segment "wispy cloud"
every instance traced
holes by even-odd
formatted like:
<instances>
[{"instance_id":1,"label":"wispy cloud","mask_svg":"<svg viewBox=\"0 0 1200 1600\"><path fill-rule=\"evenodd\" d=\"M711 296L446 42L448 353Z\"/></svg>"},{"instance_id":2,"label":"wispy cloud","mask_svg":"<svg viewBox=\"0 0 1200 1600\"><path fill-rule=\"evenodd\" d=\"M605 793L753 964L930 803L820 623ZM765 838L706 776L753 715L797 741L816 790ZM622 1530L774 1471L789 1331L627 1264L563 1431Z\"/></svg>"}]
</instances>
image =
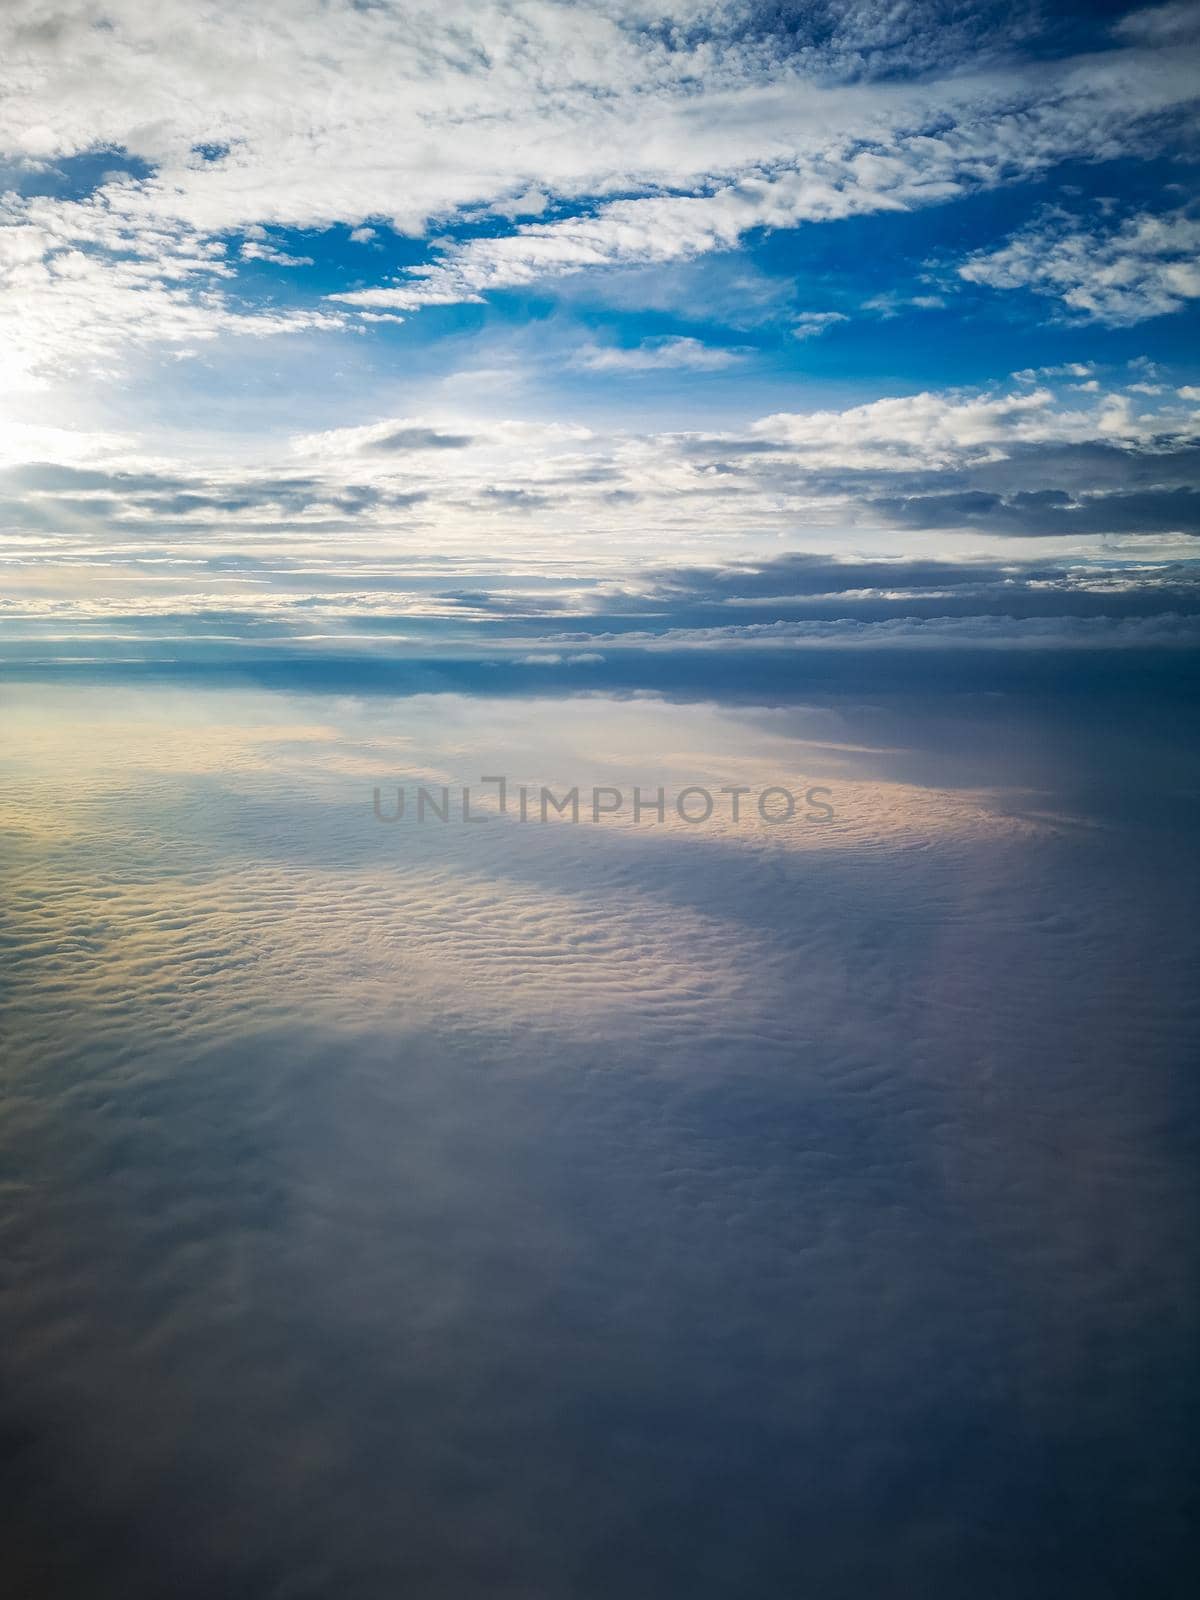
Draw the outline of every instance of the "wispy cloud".
<instances>
[{"instance_id":1,"label":"wispy cloud","mask_svg":"<svg viewBox=\"0 0 1200 1600\"><path fill-rule=\"evenodd\" d=\"M982 252L958 268L961 278L999 289L1024 288L1057 299L1065 310L1078 318L1121 327L1178 311L1188 302L1200 298L1200 219L1183 210L1158 215L1144 212L1125 219L1116 228L1100 226L1084 231L1075 217L1056 211L1012 238L998 251Z\"/></svg>"},{"instance_id":2,"label":"wispy cloud","mask_svg":"<svg viewBox=\"0 0 1200 1600\"><path fill-rule=\"evenodd\" d=\"M590 345L584 347L574 358L574 364L592 371L605 372L640 372L670 369L713 371L725 369L746 357L743 350L710 346L692 337L664 337L646 340L631 348Z\"/></svg>"},{"instance_id":3,"label":"wispy cloud","mask_svg":"<svg viewBox=\"0 0 1200 1600\"><path fill-rule=\"evenodd\" d=\"M849 320L845 314L834 311L800 313L795 319L791 331L793 337L801 341L818 337L838 324Z\"/></svg>"}]
</instances>

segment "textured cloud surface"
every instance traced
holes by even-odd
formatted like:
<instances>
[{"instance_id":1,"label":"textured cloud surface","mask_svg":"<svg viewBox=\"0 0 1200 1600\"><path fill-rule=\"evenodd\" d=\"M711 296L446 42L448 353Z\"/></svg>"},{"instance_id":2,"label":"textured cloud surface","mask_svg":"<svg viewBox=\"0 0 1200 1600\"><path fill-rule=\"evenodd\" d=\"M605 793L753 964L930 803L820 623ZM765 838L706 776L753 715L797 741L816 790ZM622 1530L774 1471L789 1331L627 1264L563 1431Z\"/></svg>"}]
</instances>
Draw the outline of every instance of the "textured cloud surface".
<instances>
[{"instance_id":1,"label":"textured cloud surface","mask_svg":"<svg viewBox=\"0 0 1200 1600\"><path fill-rule=\"evenodd\" d=\"M996 688L916 691L881 671L872 688L754 712L642 699L526 700L31 686L10 698L5 721L5 1160L10 1265L0 1303L11 1574L24 1594L490 1595L901 1593L918 1584L1004 1595L1184 1594L1193 1299L1185 1265L1195 1157L1190 1147L1195 855L1181 821L1198 785L1188 695L1145 717L1098 667L1036 714ZM620 816L522 822L484 789L484 824L415 819L414 787L478 783L481 768L517 784L622 788ZM824 787L829 820L680 822L672 801L685 784ZM666 819L630 815L631 783L668 790ZM372 787L409 792L404 819L375 820Z\"/></svg>"}]
</instances>

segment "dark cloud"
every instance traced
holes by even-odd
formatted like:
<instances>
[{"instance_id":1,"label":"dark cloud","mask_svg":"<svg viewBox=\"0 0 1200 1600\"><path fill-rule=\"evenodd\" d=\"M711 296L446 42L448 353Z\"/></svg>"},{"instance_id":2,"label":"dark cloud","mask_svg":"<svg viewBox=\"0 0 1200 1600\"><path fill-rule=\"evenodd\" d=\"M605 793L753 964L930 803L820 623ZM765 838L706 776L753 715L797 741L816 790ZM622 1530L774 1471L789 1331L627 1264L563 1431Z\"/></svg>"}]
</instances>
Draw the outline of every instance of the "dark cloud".
<instances>
[{"instance_id":1,"label":"dark cloud","mask_svg":"<svg viewBox=\"0 0 1200 1600\"><path fill-rule=\"evenodd\" d=\"M235 481L128 474L39 465L0 471L0 488L7 484L21 493L0 498L0 520L9 526L53 530L145 523L151 517L155 531L166 532L176 527L219 530L244 514L254 514L261 524L262 515L297 516L316 506L331 506L350 521L372 512L403 511L429 500L428 490L394 490L374 484L341 483L308 476L284 476ZM310 518L305 527L316 531L319 525Z\"/></svg>"},{"instance_id":2,"label":"dark cloud","mask_svg":"<svg viewBox=\"0 0 1200 1600\"><path fill-rule=\"evenodd\" d=\"M845 499L862 521L877 516L894 525L917 528L974 526L995 533L1044 533L1068 537L1081 534L1195 531L1200 449L1190 438L1173 438L1138 446L1092 441L1077 444L1012 442L996 460L925 469L898 462L893 468L811 467L780 443L762 440L695 436L682 441L683 454L697 459L697 466L717 478L732 478L794 500Z\"/></svg>"},{"instance_id":3,"label":"dark cloud","mask_svg":"<svg viewBox=\"0 0 1200 1600\"><path fill-rule=\"evenodd\" d=\"M900 498L882 498L869 501L870 508L897 525L918 530L971 526L991 532L1028 537L1068 537L1072 535L1200 533L1200 492L1189 487L1164 490L1145 490L1094 495L1075 501L1065 489L1021 491L1006 499L995 493L977 490Z\"/></svg>"},{"instance_id":4,"label":"dark cloud","mask_svg":"<svg viewBox=\"0 0 1200 1600\"><path fill-rule=\"evenodd\" d=\"M778 442L769 440L720 436L690 435L680 440L682 450L689 456L770 456L784 454L788 447Z\"/></svg>"},{"instance_id":5,"label":"dark cloud","mask_svg":"<svg viewBox=\"0 0 1200 1600\"><path fill-rule=\"evenodd\" d=\"M1200 448L1193 439L1177 438L1139 447L1121 446L1098 441L1069 444L1018 444L1006 447L1004 459L974 465L969 473L973 486L1010 494L1034 484L1060 487L1074 497L1080 493L1153 487L1194 485L1200 478Z\"/></svg>"},{"instance_id":6,"label":"dark cloud","mask_svg":"<svg viewBox=\"0 0 1200 1600\"><path fill-rule=\"evenodd\" d=\"M530 511L543 509L555 503L556 497L545 494L538 491L516 488L489 487L482 491L482 496L486 501L510 509L522 511Z\"/></svg>"},{"instance_id":7,"label":"dark cloud","mask_svg":"<svg viewBox=\"0 0 1200 1600\"><path fill-rule=\"evenodd\" d=\"M149 491L184 490L190 481L178 476L150 473L131 473L90 468L79 468L59 463L31 462L0 469L0 484L18 490L41 493L110 491L131 494Z\"/></svg>"},{"instance_id":8,"label":"dark cloud","mask_svg":"<svg viewBox=\"0 0 1200 1600\"><path fill-rule=\"evenodd\" d=\"M467 448L474 442L474 435L442 432L433 428L421 427L404 427L373 441L366 448L372 452L385 453L396 453L431 450L455 450Z\"/></svg>"},{"instance_id":9,"label":"dark cloud","mask_svg":"<svg viewBox=\"0 0 1200 1600\"><path fill-rule=\"evenodd\" d=\"M928 560L868 561L838 561L824 555L795 552L756 562L723 566L661 569L650 578L651 591L661 594L682 593L690 598L729 599L765 599L802 595L844 594L852 590L885 589L941 589L965 586L979 588L1013 577L1018 569L993 562L963 562ZM1063 577L1062 567L1025 568L1043 577Z\"/></svg>"}]
</instances>

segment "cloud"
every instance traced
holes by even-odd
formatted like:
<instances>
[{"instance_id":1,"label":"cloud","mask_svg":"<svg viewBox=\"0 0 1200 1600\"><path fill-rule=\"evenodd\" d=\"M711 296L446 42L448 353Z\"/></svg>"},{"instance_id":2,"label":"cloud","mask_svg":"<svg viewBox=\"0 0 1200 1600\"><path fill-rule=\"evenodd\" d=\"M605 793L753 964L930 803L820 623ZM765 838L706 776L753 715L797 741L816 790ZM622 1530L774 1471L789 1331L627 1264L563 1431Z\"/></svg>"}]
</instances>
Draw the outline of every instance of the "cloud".
<instances>
[{"instance_id":1,"label":"cloud","mask_svg":"<svg viewBox=\"0 0 1200 1600\"><path fill-rule=\"evenodd\" d=\"M1138 63L1123 83L1095 58L1066 72L1060 95L1021 116L1011 106L1019 85L996 78L948 79L936 118L898 85L892 93L872 84L857 102L854 90L816 91L808 103L825 118L820 134L804 112L791 140L793 155L773 161L770 173L749 170L733 182L715 182L720 170L711 167L703 192L616 200L574 217L522 226L512 234L453 243L437 263L412 267L395 284L341 293L334 298L348 306L409 308L480 300L490 293L587 271L665 264L735 247L747 232L932 205L995 184L1033 175L1077 153L1096 153L1095 127L1084 100L1100 91L1109 97L1112 153L1136 144L1143 118L1180 102L1185 86L1171 71L1147 77ZM863 149L863 126L878 130L875 147Z\"/></svg>"},{"instance_id":2,"label":"cloud","mask_svg":"<svg viewBox=\"0 0 1200 1600\"><path fill-rule=\"evenodd\" d=\"M346 574L383 569L419 530L430 559L477 564L482 551L517 570L553 572L567 544L581 576L639 554L658 559L683 536L722 551L755 549L765 541L849 540L866 554L895 555L910 529L999 537L1153 540L1157 557L1178 555L1171 541L1193 536L1200 456L1195 405L1166 385L1160 393L1022 382L1017 385L890 396L840 410L777 412L726 432L665 432L488 416L451 407L298 436L243 470L198 452L174 460L98 434L81 443L51 431L29 436L33 456L0 469L0 537L37 530L45 563L73 562L117 535L132 562L151 559L168 538L178 559L201 563L267 536L282 564L313 555L310 540L350 534L337 560Z\"/></svg>"},{"instance_id":3,"label":"cloud","mask_svg":"<svg viewBox=\"0 0 1200 1600\"><path fill-rule=\"evenodd\" d=\"M889 469L917 465L942 468L971 459L983 461L1021 443L1079 440L1141 431L1124 396L1111 395L1085 411L1062 408L1049 388L1009 392L953 394L926 392L904 397L884 398L838 412L777 413L755 423L753 433L820 464Z\"/></svg>"},{"instance_id":4,"label":"cloud","mask_svg":"<svg viewBox=\"0 0 1200 1600\"><path fill-rule=\"evenodd\" d=\"M1088 1593L1099 1558L1166 1594L1187 1553L1177 1511L1192 1443L1185 1414L1145 1398L1187 1391L1195 1362L1195 1297L1179 1293L1195 1190L1191 1147L1176 1131L1195 965L1194 871L1149 817L1153 796L1180 780L1184 696L1138 719L1097 667L1049 663L1016 695L999 659L981 651L967 690L928 698L889 660L870 691L768 710L642 700L503 701L220 690L6 692L5 758L22 752L3 859L10 1084L0 1125L10 1262L0 1309L0 1428L15 1465L6 1499L6 1568L19 1592L125 1596L324 1592L462 1600L557 1592L583 1569L599 1594L652 1571L637 1595L954 1593L965 1572L1048 1572L1057 1590ZM459 767L529 737L522 769L552 779L588 752L619 785L673 778L824 777L838 810L830 827L709 832L673 825L384 828L370 818L370 785ZM980 1533L979 1502L1020 1507ZM1135 768L1137 808L1121 813L1120 776Z\"/></svg>"},{"instance_id":5,"label":"cloud","mask_svg":"<svg viewBox=\"0 0 1200 1600\"><path fill-rule=\"evenodd\" d=\"M1171 0L1168 4L1142 7L1119 19L1114 26L1114 31L1119 37L1157 43L1193 41L1200 27L1194 6L1182 0Z\"/></svg>"},{"instance_id":6,"label":"cloud","mask_svg":"<svg viewBox=\"0 0 1200 1600\"><path fill-rule=\"evenodd\" d=\"M543 214L550 203L549 198L542 190L531 187L523 193L497 201L488 209L490 214L504 217L510 220L522 216L537 216Z\"/></svg>"},{"instance_id":7,"label":"cloud","mask_svg":"<svg viewBox=\"0 0 1200 1600\"><path fill-rule=\"evenodd\" d=\"M1080 319L1120 327L1181 310L1189 301L1200 298L1200 269L1195 262L1200 249L1200 221L1183 210L1163 215L1141 213L1127 218L1114 230L1079 231L1072 217L1052 211L1042 221L1011 238L1000 250L979 253L957 269L964 279L999 289L1023 288L1058 299L1066 309Z\"/></svg>"},{"instance_id":8,"label":"cloud","mask_svg":"<svg viewBox=\"0 0 1200 1600\"><path fill-rule=\"evenodd\" d=\"M397 515L382 495L342 493L342 523L330 520L336 496L313 480L280 487L228 484L220 496L189 493L184 482L146 480L147 504L173 511L172 560L150 549L116 556L89 548L86 536L71 546L71 560L103 581L103 595L88 594L59 571L29 562L12 576L1 613L9 662L77 657L163 660L266 662L347 658L406 663L406 670L480 672L495 692L504 667L601 667L601 682L629 689L658 682L652 658L671 651L749 652L900 645L959 649L992 644L1006 649L1194 645L1200 588L1195 563L1080 554L1078 536L1094 526L1149 533L1158 521L1173 527L1196 511L1189 498L1183 511L1121 500L1116 517L1056 494L1017 493L1012 504L996 505L996 496L948 496L949 506L901 503L882 507L876 518L916 526L982 526L999 535L1070 535L1071 553L1054 558L872 559L802 551L706 566L647 566L639 548L573 562L573 570L490 571L490 559L411 556L380 563L377 544L350 536L357 515ZM271 557L196 560L188 520L232 513L251 527L275 529ZM113 518L116 480L81 472L74 480L79 498L108 484L102 517ZM29 526L53 530L67 497L60 493ZM336 558L314 556L335 525L343 531ZM526 518L545 509L518 500L502 510ZM23 480L53 488L67 478L49 473ZM479 575L475 584L446 585L454 573ZM153 522L160 531L169 513L159 508Z\"/></svg>"},{"instance_id":9,"label":"cloud","mask_svg":"<svg viewBox=\"0 0 1200 1600\"><path fill-rule=\"evenodd\" d=\"M634 348L590 345L584 347L574 359L574 364L591 371L608 372L635 372L677 369L699 371L724 369L744 358L744 352L734 349L709 346L692 337L663 337L645 340Z\"/></svg>"},{"instance_id":10,"label":"cloud","mask_svg":"<svg viewBox=\"0 0 1200 1600\"><path fill-rule=\"evenodd\" d=\"M118 0L98 23L82 0L59 9L52 27L34 0L19 0L0 17L0 151L43 172L64 165L45 193L6 199L8 333L19 375L118 370L127 350L183 348L226 334L375 327L380 314L482 299L495 292L579 276L664 268L736 249L755 231L920 208L1043 173L1065 159L1101 160L1157 150L1185 112L1195 75L1192 45L1144 30L1106 51L1019 61L1027 25L920 5L895 16L857 8L845 16L794 16L679 0L650 28L639 6L531 2L519 11L488 3L434 14L413 5L303 7L263 52L256 21L230 0L214 0L203 25L177 0L154 11ZM375 243L381 221L408 238L443 239L436 257L334 293L326 309L243 308L229 290L242 262L299 267L309 252L272 245L254 231L347 229L356 241ZM1164 294L1190 292L1185 262L1164 270ZM111 169L71 182L98 151L112 152Z\"/></svg>"},{"instance_id":11,"label":"cloud","mask_svg":"<svg viewBox=\"0 0 1200 1600\"><path fill-rule=\"evenodd\" d=\"M290 255L271 244L265 236L264 230L260 229L252 232L248 230L248 237L243 241L240 252L241 256L244 260L268 262L279 266L295 268L313 265L313 257Z\"/></svg>"},{"instance_id":12,"label":"cloud","mask_svg":"<svg viewBox=\"0 0 1200 1600\"><path fill-rule=\"evenodd\" d=\"M442 432L430 427L415 425L399 427L371 440L365 447L375 452L386 453L437 450L457 450L469 447L473 441L472 435Z\"/></svg>"},{"instance_id":13,"label":"cloud","mask_svg":"<svg viewBox=\"0 0 1200 1600\"><path fill-rule=\"evenodd\" d=\"M243 307L227 292L235 272L222 244L184 228L168 231L157 225L131 226L107 204L24 200L9 195L0 200L0 327L5 339L0 388L25 388L73 370L100 375L118 372L132 351L151 352L162 346L192 348L228 335L262 338L288 333L334 331L346 326L343 314L310 308ZM245 247L253 259L276 260L280 254L251 239ZM298 266L299 259L284 258L278 264Z\"/></svg>"},{"instance_id":14,"label":"cloud","mask_svg":"<svg viewBox=\"0 0 1200 1600\"><path fill-rule=\"evenodd\" d=\"M984 491L947 492L904 499L876 499L872 506L898 525L924 529L975 526L1024 536L1069 537L1079 534L1166 533L1200 535L1200 490L1190 487L1166 490L1086 495L1075 501L1064 489L1023 490L1007 498Z\"/></svg>"},{"instance_id":15,"label":"cloud","mask_svg":"<svg viewBox=\"0 0 1200 1600\"><path fill-rule=\"evenodd\" d=\"M437 1600L1175 1593L1186 1567L1197 1302L1192 1285L1200 579L1200 392L1185 359L1127 362L1134 314L1190 299L1191 213L1148 197L1191 151L1198 63L1191 9L924 0L203 0L7 0L0 16L0 364L14 397L0 432L1 1034L0 1433L7 1587L33 1597L332 1596ZM734 825L731 791L830 789L828 822ZM1049 341L983 284L1006 276L1082 326ZM375 820L371 799L449 786L447 823ZM523 823L516 789L582 790L584 818ZM1027 187L1074 198L1007 241ZM672 803L690 785L711 789L717 815L697 830ZM591 821L596 785L624 792L624 815ZM510 776L506 814L483 772ZM488 820L464 827L462 785Z\"/></svg>"},{"instance_id":16,"label":"cloud","mask_svg":"<svg viewBox=\"0 0 1200 1600\"><path fill-rule=\"evenodd\" d=\"M802 313L795 317L791 332L792 336L800 341L819 336L837 324L848 320L845 314L831 311Z\"/></svg>"},{"instance_id":17,"label":"cloud","mask_svg":"<svg viewBox=\"0 0 1200 1600\"><path fill-rule=\"evenodd\" d=\"M882 320L890 320L899 315L906 309L923 310L943 309L947 302L941 294L906 294L895 289L873 296L862 302L862 309L875 312Z\"/></svg>"}]
</instances>

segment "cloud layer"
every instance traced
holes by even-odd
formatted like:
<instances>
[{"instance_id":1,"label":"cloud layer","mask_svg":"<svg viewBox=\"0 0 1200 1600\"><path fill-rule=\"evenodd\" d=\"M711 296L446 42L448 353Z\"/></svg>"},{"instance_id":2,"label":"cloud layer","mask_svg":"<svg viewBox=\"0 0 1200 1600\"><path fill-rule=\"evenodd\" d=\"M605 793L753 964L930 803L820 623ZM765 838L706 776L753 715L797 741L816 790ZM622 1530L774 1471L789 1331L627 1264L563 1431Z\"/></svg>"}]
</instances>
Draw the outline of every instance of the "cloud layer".
<instances>
[{"instance_id":1,"label":"cloud layer","mask_svg":"<svg viewBox=\"0 0 1200 1600\"><path fill-rule=\"evenodd\" d=\"M1101 1564L1170 1592L1188 1549L1174 1508L1187 1485L1195 1325L1186 1244L1195 1188L1185 1060L1195 951L1193 862L1154 803L1197 777L1187 696L1132 706L1099 669L1030 701L942 680L932 701L882 673L871 691L769 712L638 702L270 695L231 690L28 689L5 697L4 896L6 1069L3 1128L10 1266L0 1292L0 1424L13 1461L7 1561L26 1591L71 1595L338 1594L373 1600L410 1584L431 1595L716 1595L817 1586L830 1597L978 1572L983 1595L1094 1593ZM518 775L744 781L810 775L831 784L838 814L826 829L536 825L381 826L370 815L371 783L473 779L478 758Z\"/></svg>"}]
</instances>

